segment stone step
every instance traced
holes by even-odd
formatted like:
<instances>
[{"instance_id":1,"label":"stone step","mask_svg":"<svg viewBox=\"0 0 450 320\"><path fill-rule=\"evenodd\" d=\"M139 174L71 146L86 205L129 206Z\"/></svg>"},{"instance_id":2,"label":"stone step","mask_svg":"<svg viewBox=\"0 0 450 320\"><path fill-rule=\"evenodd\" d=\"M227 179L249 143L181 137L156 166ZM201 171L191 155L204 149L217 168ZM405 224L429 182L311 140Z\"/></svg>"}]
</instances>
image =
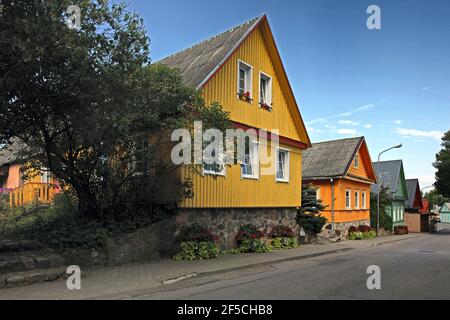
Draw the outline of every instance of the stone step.
<instances>
[{"instance_id":1,"label":"stone step","mask_svg":"<svg viewBox=\"0 0 450 320\"><path fill-rule=\"evenodd\" d=\"M49 249L41 249L43 250L30 251L16 252L12 252L0 254L0 275L14 272L27 271L38 269L44 269L60 267L65 265L65 259L60 255L53 250Z\"/></svg>"},{"instance_id":2,"label":"stone step","mask_svg":"<svg viewBox=\"0 0 450 320\"><path fill-rule=\"evenodd\" d=\"M57 267L59 268L36 269L29 271L14 272L12 273L0 274L0 288L7 288L38 283L48 281L53 281L59 279L67 279L66 267Z\"/></svg>"},{"instance_id":3,"label":"stone step","mask_svg":"<svg viewBox=\"0 0 450 320\"><path fill-rule=\"evenodd\" d=\"M36 241L26 240L17 240L3 239L1 240L0 241L0 254L10 252L15 252L28 251L37 250L43 248L43 247L40 243Z\"/></svg>"}]
</instances>

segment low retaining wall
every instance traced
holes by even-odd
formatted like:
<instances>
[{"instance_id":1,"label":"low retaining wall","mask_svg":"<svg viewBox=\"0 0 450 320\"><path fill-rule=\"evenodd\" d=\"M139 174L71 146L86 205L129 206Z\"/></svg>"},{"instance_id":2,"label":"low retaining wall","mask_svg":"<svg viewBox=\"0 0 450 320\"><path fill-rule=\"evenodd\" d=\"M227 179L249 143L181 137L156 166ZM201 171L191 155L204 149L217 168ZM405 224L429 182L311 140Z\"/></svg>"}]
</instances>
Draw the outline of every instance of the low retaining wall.
<instances>
[{"instance_id":1,"label":"low retaining wall","mask_svg":"<svg viewBox=\"0 0 450 320\"><path fill-rule=\"evenodd\" d=\"M291 227L298 236L299 232L296 222L297 208L272 208L238 209L179 209L176 215L131 233L119 235L105 240L103 246L107 264L114 265L147 260L153 260L173 256L179 249L175 239L181 228L186 225L197 223L210 230L215 234L219 236L220 246L222 250L236 247L235 237L238 232L240 226L251 223L255 225L262 230L269 232L274 225L282 224Z\"/></svg>"}]
</instances>

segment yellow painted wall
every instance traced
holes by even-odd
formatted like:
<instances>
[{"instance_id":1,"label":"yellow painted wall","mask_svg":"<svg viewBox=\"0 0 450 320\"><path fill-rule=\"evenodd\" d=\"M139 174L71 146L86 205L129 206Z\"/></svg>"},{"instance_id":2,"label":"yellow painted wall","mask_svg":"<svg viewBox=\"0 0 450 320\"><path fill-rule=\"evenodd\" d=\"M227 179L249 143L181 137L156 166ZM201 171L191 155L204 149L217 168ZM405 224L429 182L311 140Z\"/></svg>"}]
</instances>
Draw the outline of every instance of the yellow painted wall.
<instances>
[{"instance_id":1,"label":"yellow painted wall","mask_svg":"<svg viewBox=\"0 0 450 320\"><path fill-rule=\"evenodd\" d=\"M255 29L224 65L205 86L202 92L206 103L219 102L225 110L230 112L231 120L251 127L267 129L279 129L280 136L307 143L306 131L298 132L285 96L286 90L282 89L277 72L282 72L274 67L267 47L260 29ZM300 148L281 144L281 147L290 149L290 176L289 183L277 182L274 174L266 176L260 175L258 180L241 178L241 168L238 164L227 168L225 176L197 175L193 177L194 198L182 200L180 206L186 208L234 208L277 207L300 207L301 201L302 161ZM240 100L237 95L238 90L237 85L238 63L239 59L253 67L252 93L253 103L248 103ZM272 95L273 109L272 112L259 108L259 74L260 70L272 78ZM269 142L269 146L260 145L260 148L274 149ZM187 178L187 172L183 168L182 173L183 178Z\"/></svg>"}]
</instances>

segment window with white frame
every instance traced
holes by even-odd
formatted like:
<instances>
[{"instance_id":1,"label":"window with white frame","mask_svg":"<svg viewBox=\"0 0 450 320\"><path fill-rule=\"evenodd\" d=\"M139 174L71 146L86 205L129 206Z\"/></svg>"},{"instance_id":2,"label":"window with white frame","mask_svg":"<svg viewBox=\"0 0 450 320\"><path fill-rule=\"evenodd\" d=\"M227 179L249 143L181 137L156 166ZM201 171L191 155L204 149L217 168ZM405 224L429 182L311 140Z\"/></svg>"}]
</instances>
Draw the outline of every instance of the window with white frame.
<instances>
[{"instance_id":1,"label":"window with white frame","mask_svg":"<svg viewBox=\"0 0 450 320\"><path fill-rule=\"evenodd\" d=\"M216 157L216 151L214 148L211 152L211 157L213 158L208 161L203 163L203 174L210 175L223 175L223 177L226 173L226 167L223 162L223 157L220 156Z\"/></svg>"},{"instance_id":2,"label":"window with white frame","mask_svg":"<svg viewBox=\"0 0 450 320\"><path fill-rule=\"evenodd\" d=\"M367 193L366 192L362 192L362 209L367 209L366 200L367 202L366 195Z\"/></svg>"},{"instance_id":3,"label":"window with white frame","mask_svg":"<svg viewBox=\"0 0 450 320\"><path fill-rule=\"evenodd\" d=\"M252 67L249 65L239 60L238 65L238 95L241 96L248 94L249 98L251 98L252 94Z\"/></svg>"},{"instance_id":4,"label":"window with white frame","mask_svg":"<svg viewBox=\"0 0 450 320\"><path fill-rule=\"evenodd\" d=\"M316 188L316 198L317 202L319 200L321 200L321 190L318 186L318 188Z\"/></svg>"},{"instance_id":5,"label":"window with white frame","mask_svg":"<svg viewBox=\"0 0 450 320\"><path fill-rule=\"evenodd\" d=\"M351 192L350 190L346 190L345 193L345 206L347 210L350 210L351 208Z\"/></svg>"},{"instance_id":6,"label":"window with white frame","mask_svg":"<svg viewBox=\"0 0 450 320\"><path fill-rule=\"evenodd\" d=\"M282 182L289 182L289 151L284 149L277 149L277 153L276 172L276 180Z\"/></svg>"},{"instance_id":7,"label":"window with white frame","mask_svg":"<svg viewBox=\"0 0 450 320\"><path fill-rule=\"evenodd\" d=\"M246 138L245 143L244 158L241 165L241 172L242 178L257 179L259 174L258 165L259 165L258 152L258 145L256 142Z\"/></svg>"},{"instance_id":8,"label":"window with white frame","mask_svg":"<svg viewBox=\"0 0 450 320\"><path fill-rule=\"evenodd\" d=\"M354 195L355 197L354 201L355 205L355 209L359 209L359 193L360 195L359 191L355 191Z\"/></svg>"},{"instance_id":9,"label":"window with white frame","mask_svg":"<svg viewBox=\"0 0 450 320\"><path fill-rule=\"evenodd\" d=\"M354 161L354 166L355 168L359 168L359 155L356 155Z\"/></svg>"},{"instance_id":10,"label":"window with white frame","mask_svg":"<svg viewBox=\"0 0 450 320\"><path fill-rule=\"evenodd\" d=\"M259 95L260 93L259 100L259 104L264 105L271 106L272 102L272 78L261 72L260 75L260 90Z\"/></svg>"},{"instance_id":11,"label":"window with white frame","mask_svg":"<svg viewBox=\"0 0 450 320\"><path fill-rule=\"evenodd\" d=\"M46 183L46 184L50 183L51 177L51 176L50 172L48 168L42 168L41 171L41 183Z\"/></svg>"}]
</instances>

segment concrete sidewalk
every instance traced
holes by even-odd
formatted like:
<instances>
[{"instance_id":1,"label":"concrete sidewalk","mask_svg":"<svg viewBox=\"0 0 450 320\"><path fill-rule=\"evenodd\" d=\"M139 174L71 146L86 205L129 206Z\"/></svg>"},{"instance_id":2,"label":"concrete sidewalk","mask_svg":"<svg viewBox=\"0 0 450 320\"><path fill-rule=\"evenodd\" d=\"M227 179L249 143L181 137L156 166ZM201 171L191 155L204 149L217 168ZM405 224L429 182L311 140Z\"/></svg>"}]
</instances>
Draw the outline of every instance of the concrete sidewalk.
<instances>
[{"instance_id":1,"label":"concrete sidewalk","mask_svg":"<svg viewBox=\"0 0 450 320\"><path fill-rule=\"evenodd\" d=\"M303 245L295 249L280 251L274 251L262 254L242 254L221 256L217 259L197 261L177 261L169 259L136 263L113 267L98 267L82 270L81 290L68 290L65 281L60 280L19 287L4 289L0 289L0 299L111 299L123 296L131 292L163 289L167 285L185 277L201 276L272 264L287 261L297 260L342 252L358 248L367 248L388 243L417 238L424 234L412 234L408 235L383 237L371 240L351 241L313 245Z\"/></svg>"}]
</instances>

